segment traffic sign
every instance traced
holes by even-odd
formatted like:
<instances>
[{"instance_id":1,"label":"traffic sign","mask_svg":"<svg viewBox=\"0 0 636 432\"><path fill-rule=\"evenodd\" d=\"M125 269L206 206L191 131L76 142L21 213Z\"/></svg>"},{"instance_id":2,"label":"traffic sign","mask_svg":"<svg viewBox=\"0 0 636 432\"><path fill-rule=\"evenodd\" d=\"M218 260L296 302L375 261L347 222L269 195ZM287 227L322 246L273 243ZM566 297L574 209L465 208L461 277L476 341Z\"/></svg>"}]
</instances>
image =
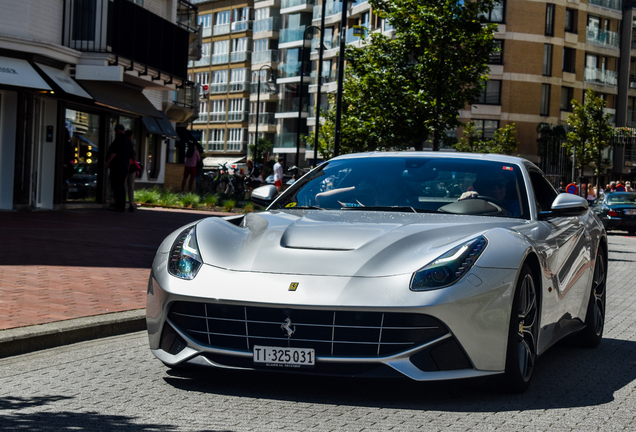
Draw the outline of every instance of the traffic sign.
<instances>
[{"instance_id":1,"label":"traffic sign","mask_svg":"<svg viewBox=\"0 0 636 432\"><path fill-rule=\"evenodd\" d=\"M578 188L576 184L574 183L570 183L566 188L566 192L568 193L577 195L578 193Z\"/></svg>"}]
</instances>

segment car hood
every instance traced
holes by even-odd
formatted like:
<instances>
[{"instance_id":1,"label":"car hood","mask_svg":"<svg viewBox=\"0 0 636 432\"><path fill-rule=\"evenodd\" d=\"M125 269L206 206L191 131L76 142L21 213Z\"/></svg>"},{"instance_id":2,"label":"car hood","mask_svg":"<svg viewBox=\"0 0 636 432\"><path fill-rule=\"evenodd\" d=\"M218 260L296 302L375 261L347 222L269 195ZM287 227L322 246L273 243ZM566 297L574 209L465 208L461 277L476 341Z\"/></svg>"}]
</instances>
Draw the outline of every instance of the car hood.
<instances>
[{"instance_id":1,"label":"car hood","mask_svg":"<svg viewBox=\"0 0 636 432\"><path fill-rule=\"evenodd\" d=\"M198 245L204 263L229 270L287 274L375 277L411 273L424 266L457 244L495 228L512 229L526 221L502 218L453 215L400 213L390 212L296 210L250 213L234 222L220 218L207 218L198 223L196 227Z\"/></svg>"}]
</instances>

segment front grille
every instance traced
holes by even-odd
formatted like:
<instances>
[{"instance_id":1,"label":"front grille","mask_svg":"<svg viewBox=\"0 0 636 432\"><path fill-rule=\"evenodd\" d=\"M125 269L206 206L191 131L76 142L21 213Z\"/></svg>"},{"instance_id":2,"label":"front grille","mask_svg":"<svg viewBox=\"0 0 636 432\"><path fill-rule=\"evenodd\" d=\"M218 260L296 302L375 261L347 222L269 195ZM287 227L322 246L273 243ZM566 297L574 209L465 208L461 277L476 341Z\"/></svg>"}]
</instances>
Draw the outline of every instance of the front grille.
<instances>
[{"instance_id":1,"label":"front grille","mask_svg":"<svg viewBox=\"0 0 636 432\"><path fill-rule=\"evenodd\" d=\"M443 324L430 316L411 313L396 313L275 308L188 302L174 302L169 313L169 319L192 339L203 345L219 348L251 351L255 345L304 348L314 348L317 356L353 356L370 357L391 355L431 341L448 333ZM287 321L293 333L289 339L283 326Z\"/></svg>"}]
</instances>

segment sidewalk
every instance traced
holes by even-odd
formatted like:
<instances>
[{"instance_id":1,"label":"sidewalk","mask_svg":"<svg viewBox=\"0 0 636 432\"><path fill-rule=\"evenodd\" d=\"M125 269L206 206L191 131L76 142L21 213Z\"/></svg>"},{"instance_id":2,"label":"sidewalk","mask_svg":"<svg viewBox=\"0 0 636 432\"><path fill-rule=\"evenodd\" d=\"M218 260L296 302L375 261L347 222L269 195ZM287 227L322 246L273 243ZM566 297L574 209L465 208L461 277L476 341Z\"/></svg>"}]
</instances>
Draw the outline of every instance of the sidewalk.
<instances>
[{"instance_id":1,"label":"sidewalk","mask_svg":"<svg viewBox=\"0 0 636 432\"><path fill-rule=\"evenodd\" d=\"M144 314L146 289L151 265L158 246L168 234L185 224L209 216L229 215L227 213L139 208L135 213L117 213L101 209L25 212L0 212L0 357L25 352L56 344L53 336L85 329L80 339L103 336L103 330L114 326L113 333L145 328ZM29 337L41 340L35 347L22 346ZM76 337L69 339L65 337L66 344L75 341Z\"/></svg>"}]
</instances>

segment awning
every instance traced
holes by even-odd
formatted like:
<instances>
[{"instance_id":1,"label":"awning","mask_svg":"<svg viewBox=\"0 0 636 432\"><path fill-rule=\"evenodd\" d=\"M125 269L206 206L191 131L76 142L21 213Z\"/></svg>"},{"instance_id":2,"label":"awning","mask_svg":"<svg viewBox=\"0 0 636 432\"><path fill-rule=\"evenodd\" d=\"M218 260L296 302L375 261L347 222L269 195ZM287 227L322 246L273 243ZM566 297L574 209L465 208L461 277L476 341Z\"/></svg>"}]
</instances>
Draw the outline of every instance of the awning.
<instances>
[{"instance_id":1,"label":"awning","mask_svg":"<svg viewBox=\"0 0 636 432\"><path fill-rule=\"evenodd\" d=\"M142 121L148 132L149 133L157 135L161 135L162 131L155 118L151 117L144 116L143 118L142 116Z\"/></svg>"},{"instance_id":2,"label":"awning","mask_svg":"<svg viewBox=\"0 0 636 432\"><path fill-rule=\"evenodd\" d=\"M35 64L58 86L66 93L90 99L92 99L90 95L72 78L68 75L65 71L37 63Z\"/></svg>"},{"instance_id":3,"label":"awning","mask_svg":"<svg viewBox=\"0 0 636 432\"><path fill-rule=\"evenodd\" d=\"M220 167L222 164L226 164L227 166L231 166L234 164L245 161L245 156L237 158L238 157L208 157L204 158L202 162L203 162L204 168L215 168Z\"/></svg>"},{"instance_id":4,"label":"awning","mask_svg":"<svg viewBox=\"0 0 636 432\"><path fill-rule=\"evenodd\" d=\"M166 137L175 139L179 139L179 135L176 132L165 113L162 112L162 118L156 119L157 123L163 132Z\"/></svg>"},{"instance_id":5,"label":"awning","mask_svg":"<svg viewBox=\"0 0 636 432\"><path fill-rule=\"evenodd\" d=\"M109 82L95 81L81 81L80 83L95 100L97 104L118 110L150 117L161 118L162 115L143 94L141 91L124 86Z\"/></svg>"},{"instance_id":6,"label":"awning","mask_svg":"<svg viewBox=\"0 0 636 432\"><path fill-rule=\"evenodd\" d=\"M10 85L29 88L45 90L52 90L51 88L34 68L25 60L0 56L0 84Z\"/></svg>"}]
</instances>

